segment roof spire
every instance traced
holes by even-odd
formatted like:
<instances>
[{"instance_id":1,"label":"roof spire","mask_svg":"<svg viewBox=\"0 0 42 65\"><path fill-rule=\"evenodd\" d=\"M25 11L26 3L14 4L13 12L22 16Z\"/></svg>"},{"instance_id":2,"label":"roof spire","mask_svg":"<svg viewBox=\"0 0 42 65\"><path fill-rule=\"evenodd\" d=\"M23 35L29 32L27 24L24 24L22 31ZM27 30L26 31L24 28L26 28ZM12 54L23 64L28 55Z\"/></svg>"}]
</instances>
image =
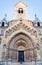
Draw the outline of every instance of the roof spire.
<instances>
[{"instance_id":1,"label":"roof spire","mask_svg":"<svg viewBox=\"0 0 42 65\"><path fill-rule=\"evenodd\" d=\"M4 18L7 19L7 15L6 13Z\"/></svg>"},{"instance_id":2,"label":"roof spire","mask_svg":"<svg viewBox=\"0 0 42 65\"><path fill-rule=\"evenodd\" d=\"M7 14L5 14L5 17L7 17Z\"/></svg>"},{"instance_id":3,"label":"roof spire","mask_svg":"<svg viewBox=\"0 0 42 65\"><path fill-rule=\"evenodd\" d=\"M1 21L2 22L7 22L7 15L6 13L4 17Z\"/></svg>"},{"instance_id":4,"label":"roof spire","mask_svg":"<svg viewBox=\"0 0 42 65\"><path fill-rule=\"evenodd\" d=\"M37 18L37 15L35 13L35 18Z\"/></svg>"},{"instance_id":5,"label":"roof spire","mask_svg":"<svg viewBox=\"0 0 42 65\"><path fill-rule=\"evenodd\" d=\"M40 22L40 21L36 14L35 15L35 22Z\"/></svg>"},{"instance_id":6,"label":"roof spire","mask_svg":"<svg viewBox=\"0 0 42 65\"><path fill-rule=\"evenodd\" d=\"M35 15L35 20L38 20L38 18L36 14Z\"/></svg>"}]
</instances>

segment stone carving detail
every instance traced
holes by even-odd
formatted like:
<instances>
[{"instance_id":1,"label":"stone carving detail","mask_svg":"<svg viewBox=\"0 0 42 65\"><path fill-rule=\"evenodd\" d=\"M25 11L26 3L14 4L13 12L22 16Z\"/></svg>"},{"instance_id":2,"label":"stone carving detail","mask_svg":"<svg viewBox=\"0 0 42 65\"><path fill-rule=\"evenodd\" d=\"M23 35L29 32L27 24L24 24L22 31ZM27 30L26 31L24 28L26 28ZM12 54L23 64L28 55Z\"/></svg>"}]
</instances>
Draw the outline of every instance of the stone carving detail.
<instances>
[{"instance_id":1,"label":"stone carving detail","mask_svg":"<svg viewBox=\"0 0 42 65\"><path fill-rule=\"evenodd\" d=\"M30 28L30 27L26 25L21 22L18 24L13 26L13 28L12 26L10 30L9 28L7 32L6 30L5 37L6 38L8 37L6 36L11 36L11 34L18 30L22 30L21 29L25 30L30 33L34 35L37 34L35 30Z\"/></svg>"}]
</instances>

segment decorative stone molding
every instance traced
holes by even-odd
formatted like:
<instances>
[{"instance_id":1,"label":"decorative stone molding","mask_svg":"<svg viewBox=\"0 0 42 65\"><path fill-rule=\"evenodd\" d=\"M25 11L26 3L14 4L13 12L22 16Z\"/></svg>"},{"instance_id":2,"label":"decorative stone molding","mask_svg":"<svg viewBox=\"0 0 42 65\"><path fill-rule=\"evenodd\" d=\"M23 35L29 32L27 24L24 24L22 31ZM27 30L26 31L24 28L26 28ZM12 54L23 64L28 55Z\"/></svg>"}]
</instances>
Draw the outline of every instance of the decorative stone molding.
<instances>
[{"instance_id":1,"label":"decorative stone molding","mask_svg":"<svg viewBox=\"0 0 42 65\"><path fill-rule=\"evenodd\" d=\"M13 26L13 28L12 26L10 30L10 27L5 33L5 38L8 38L6 37L13 35L11 34L18 30L22 30L21 29L26 31L30 33L35 36L37 36L37 34L36 30L35 30L32 28L31 28L25 24L24 25L21 21L20 23Z\"/></svg>"}]
</instances>

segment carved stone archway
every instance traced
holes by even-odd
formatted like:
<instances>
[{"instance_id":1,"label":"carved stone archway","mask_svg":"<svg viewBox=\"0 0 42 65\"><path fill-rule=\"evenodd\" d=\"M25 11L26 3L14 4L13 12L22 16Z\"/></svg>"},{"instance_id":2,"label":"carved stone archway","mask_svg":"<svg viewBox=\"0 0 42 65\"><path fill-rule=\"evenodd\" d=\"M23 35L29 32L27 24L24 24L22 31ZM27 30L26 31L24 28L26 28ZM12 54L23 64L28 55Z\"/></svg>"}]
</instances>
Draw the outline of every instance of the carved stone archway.
<instances>
[{"instance_id":1,"label":"carved stone archway","mask_svg":"<svg viewBox=\"0 0 42 65\"><path fill-rule=\"evenodd\" d=\"M35 50L34 47L35 47L35 44L33 41L28 35L22 32L20 32L14 35L9 41L6 47L7 48L7 51L6 51L6 57L8 59L11 58L12 60L16 60L17 61L18 60L18 52L19 50L23 50L25 53L24 55L26 55L24 56L25 57L25 61L30 59L29 58L35 58L36 54L35 54ZM20 48L20 49L19 48ZM22 48L22 49L21 49ZM24 48L24 49L23 49Z\"/></svg>"}]
</instances>

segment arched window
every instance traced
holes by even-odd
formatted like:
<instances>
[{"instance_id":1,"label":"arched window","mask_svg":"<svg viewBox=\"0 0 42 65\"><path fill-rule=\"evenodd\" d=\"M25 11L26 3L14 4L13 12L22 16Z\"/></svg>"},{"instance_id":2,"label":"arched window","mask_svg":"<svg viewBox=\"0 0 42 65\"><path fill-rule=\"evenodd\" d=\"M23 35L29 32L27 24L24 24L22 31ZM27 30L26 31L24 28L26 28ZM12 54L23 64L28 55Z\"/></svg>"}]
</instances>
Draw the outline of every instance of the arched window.
<instances>
[{"instance_id":1,"label":"arched window","mask_svg":"<svg viewBox=\"0 0 42 65\"><path fill-rule=\"evenodd\" d=\"M19 8L18 13L22 13L21 14L23 13L23 9L21 8Z\"/></svg>"},{"instance_id":2,"label":"arched window","mask_svg":"<svg viewBox=\"0 0 42 65\"><path fill-rule=\"evenodd\" d=\"M23 10L21 10L21 13L23 13Z\"/></svg>"},{"instance_id":3,"label":"arched window","mask_svg":"<svg viewBox=\"0 0 42 65\"><path fill-rule=\"evenodd\" d=\"M37 25L40 26L40 22L37 22Z\"/></svg>"},{"instance_id":4,"label":"arched window","mask_svg":"<svg viewBox=\"0 0 42 65\"><path fill-rule=\"evenodd\" d=\"M4 26L4 22L2 22L2 28Z\"/></svg>"},{"instance_id":5,"label":"arched window","mask_svg":"<svg viewBox=\"0 0 42 65\"><path fill-rule=\"evenodd\" d=\"M20 10L18 10L18 13L20 13Z\"/></svg>"}]
</instances>

